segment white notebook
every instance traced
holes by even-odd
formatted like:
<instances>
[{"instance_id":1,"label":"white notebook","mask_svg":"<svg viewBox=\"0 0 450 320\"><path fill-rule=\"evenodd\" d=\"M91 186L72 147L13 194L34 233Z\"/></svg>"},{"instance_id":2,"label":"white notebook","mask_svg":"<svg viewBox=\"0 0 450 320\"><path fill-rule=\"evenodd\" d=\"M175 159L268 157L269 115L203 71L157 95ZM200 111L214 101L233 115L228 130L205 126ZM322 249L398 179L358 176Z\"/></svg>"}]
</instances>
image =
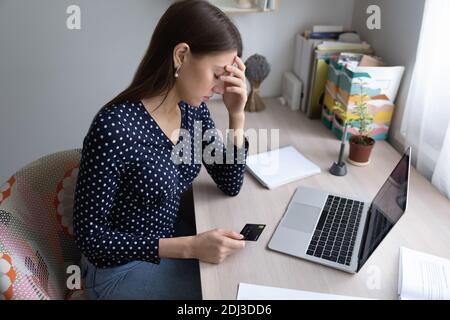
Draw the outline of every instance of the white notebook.
<instances>
[{"instance_id":1,"label":"white notebook","mask_svg":"<svg viewBox=\"0 0 450 320\"><path fill-rule=\"evenodd\" d=\"M247 168L261 184L270 189L304 178L321 173L321 169L315 164L309 160L300 153L292 146L288 146L279 149L254 155L248 156L247 161Z\"/></svg>"},{"instance_id":2,"label":"white notebook","mask_svg":"<svg viewBox=\"0 0 450 320\"><path fill-rule=\"evenodd\" d=\"M399 271L399 277L398 290L399 298L403 300L446 300L450 299L450 260L402 247L400 248Z\"/></svg>"}]
</instances>

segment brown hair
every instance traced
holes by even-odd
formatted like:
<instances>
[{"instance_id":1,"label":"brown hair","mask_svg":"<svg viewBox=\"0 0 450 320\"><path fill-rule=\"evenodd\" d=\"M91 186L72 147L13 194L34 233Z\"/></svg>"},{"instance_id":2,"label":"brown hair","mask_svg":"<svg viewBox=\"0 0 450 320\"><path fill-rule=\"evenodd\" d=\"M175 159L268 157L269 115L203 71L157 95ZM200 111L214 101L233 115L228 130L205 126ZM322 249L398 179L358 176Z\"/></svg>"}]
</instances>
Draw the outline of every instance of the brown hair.
<instances>
[{"instance_id":1,"label":"brown hair","mask_svg":"<svg viewBox=\"0 0 450 320\"><path fill-rule=\"evenodd\" d=\"M186 0L177 2L171 5L161 18L155 29L146 53L141 62L129 87L109 102L105 106L131 101L138 101L145 98L150 98L165 94L162 104L175 84L175 67L173 61L173 50L177 44L184 42L189 45L192 55L199 57L214 53L237 50L238 57L242 57L243 46L239 31L230 19L217 7L204 0Z\"/></svg>"}]
</instances>

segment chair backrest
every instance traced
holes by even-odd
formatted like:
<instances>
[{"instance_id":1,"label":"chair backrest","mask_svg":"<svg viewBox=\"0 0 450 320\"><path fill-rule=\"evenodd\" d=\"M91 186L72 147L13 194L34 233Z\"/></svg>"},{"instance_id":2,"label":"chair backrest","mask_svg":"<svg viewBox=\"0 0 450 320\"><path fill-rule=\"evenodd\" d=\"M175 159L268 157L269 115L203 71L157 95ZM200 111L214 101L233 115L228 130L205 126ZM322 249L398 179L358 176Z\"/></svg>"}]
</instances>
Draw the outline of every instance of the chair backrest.
<instances>
[{"instance_id":1,"label":"chair backrest","mask_svg":"<svg viewBox=\"0 0 450 320\"><path fill-rule=\"evenodd\" d=\"M66 283L68 276L66 272L69 265L79 265L80 253L75 244L73 236L72 219L74 194L81 155L81 149L74 149L49 155L33 162L15 173L0 189L0 299L65 299L70 291Z\"/></svg>"}]
</instances>

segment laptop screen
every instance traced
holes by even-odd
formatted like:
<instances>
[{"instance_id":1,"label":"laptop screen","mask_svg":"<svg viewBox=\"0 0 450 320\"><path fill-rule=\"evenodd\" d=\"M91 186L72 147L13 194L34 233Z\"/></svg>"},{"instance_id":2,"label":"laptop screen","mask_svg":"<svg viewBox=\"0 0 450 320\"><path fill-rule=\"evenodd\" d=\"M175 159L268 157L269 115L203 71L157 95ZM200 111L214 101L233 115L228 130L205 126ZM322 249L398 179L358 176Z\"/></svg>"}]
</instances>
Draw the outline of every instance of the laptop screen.
<instances>
[{"instance_id":1,"label":"laptop screen","mask_svg":"<svg viewBox=\"0 0 450 320\"><path fill-rule=\"evenodd\" d=\"M358 258L358 270L361 268L373 252L404 213L406 209L408 188L409 173L410 167L410 147L404 155L378 193L375 197L368 212Z\"/></svg>"}]
</instances>

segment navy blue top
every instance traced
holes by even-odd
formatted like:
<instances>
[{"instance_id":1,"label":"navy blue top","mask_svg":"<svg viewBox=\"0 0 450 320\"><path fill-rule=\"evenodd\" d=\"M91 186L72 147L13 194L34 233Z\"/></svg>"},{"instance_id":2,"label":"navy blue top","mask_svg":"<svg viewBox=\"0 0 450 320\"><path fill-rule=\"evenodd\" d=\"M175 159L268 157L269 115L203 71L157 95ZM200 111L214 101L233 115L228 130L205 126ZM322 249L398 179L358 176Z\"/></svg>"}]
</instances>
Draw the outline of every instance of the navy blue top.
<instances>
[{"instance_id":1,"label":"navy blue top","mask_svg":"<svg viewBox=\"0 0 450 320\"><path fill-rule=\"evenodd\" d=\"M233 151L228 153L205 103L195 108L183 102L179 103L181 114L181 129L185 129L179 136L179 140L175 145L165 134L141 102L127 102L123 104L104 107L97 113L84 140L79 173L75 191L73 227L77 245L90 262L100 268L104 268L123 264L136 260L146 261L159 264L160 260L158 249L159 239L173 236L181 195L185 191L190 187L195 177L199 174L202 162L219 188L227 195L234 196L238 194L242 186L248 149L248 142L245 138L245 146L239 149L233 144ZM203 157L204 152L213 156L216 161ZM195 135L201 139L194 141ZM187 148L189 139L191 148Z\"/></svg>"}]
</instances>

